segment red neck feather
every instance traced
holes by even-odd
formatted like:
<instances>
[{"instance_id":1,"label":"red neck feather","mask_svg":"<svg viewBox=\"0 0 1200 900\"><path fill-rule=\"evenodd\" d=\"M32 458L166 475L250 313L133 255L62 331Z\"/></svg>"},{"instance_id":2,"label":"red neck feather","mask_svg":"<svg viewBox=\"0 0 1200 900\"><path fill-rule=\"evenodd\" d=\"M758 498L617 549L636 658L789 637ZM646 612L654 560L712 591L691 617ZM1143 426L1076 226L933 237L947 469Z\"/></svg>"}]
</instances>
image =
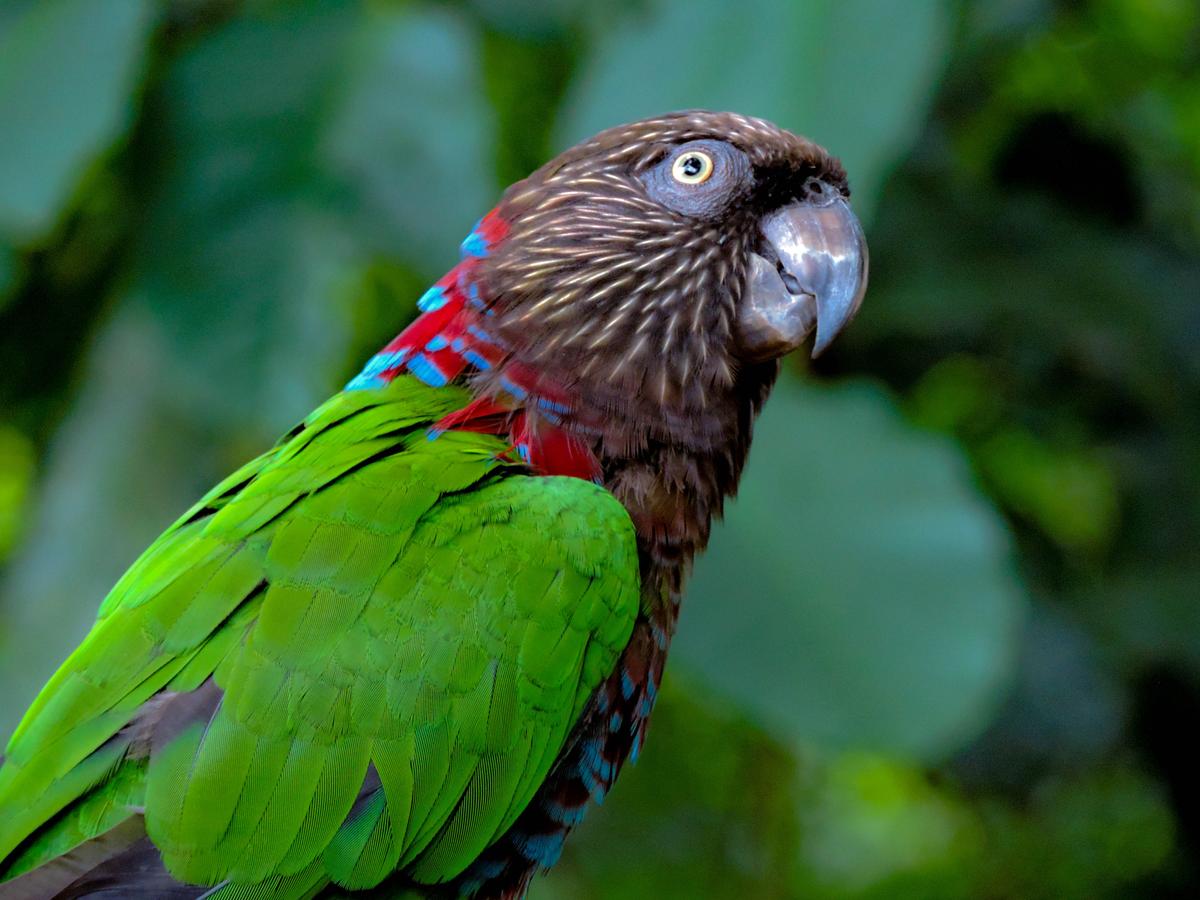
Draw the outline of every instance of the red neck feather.
<instances>
[{"instance_id":1,"label":"red neck feather","mask_svg":"<svg viewBox=\"0 0 1200 900\"><path fill-rule=\"evenodd\" d=\"M479 296L474 273L480 262L509 231L504 221L494 209L478 223L462 245L462 259L417 301L421 313L416 320L370 359L361 373L346 386L348 390L380 388L402 373L410 373L435 388L485 372L495 375L486 382L499 388L477 396L472 402L442 419L431 432L433 436L450 429L506 436L511 443L511 451L539 474L572 476L599 482L601 474L599 462L583 440L559 426L562 414L571 410L570 398L539 377L537 372L511 359L505 347L487 331L491 313Z\"/></svg>"}]
</instances>

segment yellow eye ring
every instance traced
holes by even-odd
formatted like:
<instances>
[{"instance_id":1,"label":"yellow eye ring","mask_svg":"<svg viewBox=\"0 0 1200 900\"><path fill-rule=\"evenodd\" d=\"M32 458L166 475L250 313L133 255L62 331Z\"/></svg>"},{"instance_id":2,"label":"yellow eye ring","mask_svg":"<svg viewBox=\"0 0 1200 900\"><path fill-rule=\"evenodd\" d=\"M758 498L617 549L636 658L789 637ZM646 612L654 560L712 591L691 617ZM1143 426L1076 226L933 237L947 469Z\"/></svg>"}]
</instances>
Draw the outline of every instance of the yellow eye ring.
<instances>
[{"instance_id":1,"label":"yellow eye ring","mask_svg":"<svg viewBox=\"0 0 1200 900\"><path fill-rule=\"evenodd\" d=\"M695 150L688 150L677 157L674 161L671 168L672 177L679 183L692 186L704 183L712 176L714 168L713 158L703 151Z\"/></svg>"}]
</instances>

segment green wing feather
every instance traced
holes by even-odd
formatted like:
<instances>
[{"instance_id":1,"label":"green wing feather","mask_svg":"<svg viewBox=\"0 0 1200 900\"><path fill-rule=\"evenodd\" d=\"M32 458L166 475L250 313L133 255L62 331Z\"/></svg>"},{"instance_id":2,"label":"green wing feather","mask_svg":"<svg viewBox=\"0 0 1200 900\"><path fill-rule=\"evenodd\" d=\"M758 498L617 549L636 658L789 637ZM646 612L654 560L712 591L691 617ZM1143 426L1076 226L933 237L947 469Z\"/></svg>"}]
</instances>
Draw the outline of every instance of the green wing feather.
<instances>
[{"instance_id":1,"label":"green wing feather","mask_svg":"<svg viewBox=\"0 0 1200 900\"><path fill-rule=\"evenodd\" d=\"M304 896L329 880L350 888L371 887L399 866L427 884L450 879L507 829L544 779L592 691L610 672L629 637L638 609L638 567L632 526L623 507L603 489L578 479L532 477L505 459L505 444L489 436L451 431L430 441L427 426L468 400L457 388L432 389L404 376L382 390L340 393L266 454L225 479L151 546L105 599L93 630L38 697L14 735L0 777L0 878L27 871L144 810L146 829L177 879L204 884L229 881L219 897ZM214 712L143 735L157 708L206 685L222 692Z\"/></svg>"}]
</instances>

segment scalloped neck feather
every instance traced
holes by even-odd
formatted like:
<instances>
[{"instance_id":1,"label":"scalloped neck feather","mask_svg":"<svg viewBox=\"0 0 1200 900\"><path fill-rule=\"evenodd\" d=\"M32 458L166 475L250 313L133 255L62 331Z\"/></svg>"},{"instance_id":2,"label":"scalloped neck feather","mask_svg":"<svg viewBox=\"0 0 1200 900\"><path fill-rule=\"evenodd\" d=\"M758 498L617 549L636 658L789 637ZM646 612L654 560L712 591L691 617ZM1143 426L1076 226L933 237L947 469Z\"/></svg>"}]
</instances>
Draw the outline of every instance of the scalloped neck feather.
<instances>
[{"instance_id":1,"label":"scalloped neck feather","mask_svg":"<svg viewBox=\"0 0 1200 900\"><path fill-rule=\"evenodd\" d=\"M461 261L418 299L419 317L369 360L363 370L345 386L347 391L382 387L402 373L409 373L434 388L488 373L494 389L480 394L471 403L441 420L429 433L432 440L445 430L462 430L507 436L514 451L535 473L583 478L600 483L601 465L589 447L561 425L562 417L573 409L569 396L544 383L532 370L510 359L503 343L488 330L488 319L494 315L480 296L475 277L478 265L508 233L508 226L495 209L478 222L461 246Z\"/></svg>"}]
</instances>

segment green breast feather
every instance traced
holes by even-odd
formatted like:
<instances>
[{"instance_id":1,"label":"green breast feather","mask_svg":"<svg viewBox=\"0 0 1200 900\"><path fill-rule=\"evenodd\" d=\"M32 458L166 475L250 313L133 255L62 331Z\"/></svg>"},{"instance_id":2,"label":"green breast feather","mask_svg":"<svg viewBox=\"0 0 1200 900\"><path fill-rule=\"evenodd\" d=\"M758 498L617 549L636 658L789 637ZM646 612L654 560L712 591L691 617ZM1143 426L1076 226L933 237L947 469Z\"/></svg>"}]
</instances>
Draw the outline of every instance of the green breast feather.
<instances>
[{"instance_id":1,"label":"green breast feather","mask_svg":"<svg viewBox=\"0 0 1200 900\"><path fill-rule=\"evenodd\" d=\"M0 784L0 879L19 875L97 835L128 826L139 810L172 875L194 883L230 882L215 897L302 896L331 881L351 888L373 885L399 866L429 884L454 876L512 823L548 772L590 694L614 666L638 613L639 578L633 528L623 507L603 489L579 479L530 476L503 458L505 443L489 436L451 431L430 441L427 426L469 399L457 388L432 389L403 376L383 390L340 393L271 450L221 483L152 545L109 594L90 634L43 690L9 744Z\"/></svg>"}]
</instances>

